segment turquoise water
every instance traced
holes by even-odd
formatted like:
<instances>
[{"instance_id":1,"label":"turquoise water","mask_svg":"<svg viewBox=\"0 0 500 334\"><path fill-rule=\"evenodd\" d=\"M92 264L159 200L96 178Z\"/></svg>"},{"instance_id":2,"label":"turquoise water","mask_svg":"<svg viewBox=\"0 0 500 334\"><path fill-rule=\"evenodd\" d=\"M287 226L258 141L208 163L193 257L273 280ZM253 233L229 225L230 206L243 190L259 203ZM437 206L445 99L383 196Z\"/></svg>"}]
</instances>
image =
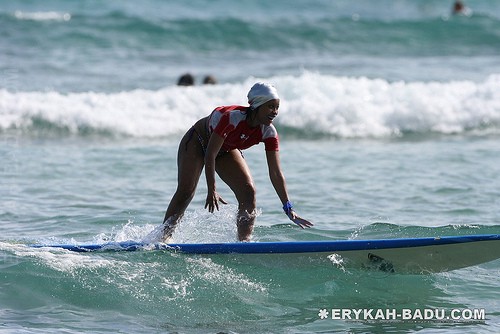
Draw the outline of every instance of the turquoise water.
<instances>
[{"instance_id":1,"label":"turquoise water","mask_svg":"<svg viewBox=\"0 0 500 334\"><path fill-rule=\"evenodd\" d=\"M64 146L57 140L21 140L3 149L1 155L9 157L11 172L5 173L1 220L1 274L2 331L43 333L88 331L102 333L120 331L130 333L175 332L203 333L208 332L403 332L444 330L452 332L498 332L498 261L443 274L403 275L339 268L333 264L317 266L297 265L291 258L280 262L255 261L235 256L187 256L166 252L73 254L65 251L33 249L22 246L29 243L90 242L141 240L158 224L175 183L175 143L167 141L64 138ZM269 184L261 151L251 149L246 155L257 183L259 215L254 241L358 239L500 233L498 202L499 181L497 171L499 151L495 138L450 137L416 140L290 140L283 143L282 161L298 211L316 224L314 229L304 231L289 225ZM318 313L322 308L484 309L488 319L482 322L403 321L399 322L320 320ZM203 210L205 186L201 183L198 193L175 237L174 242L226 242L236 240L234 218L236 206L229 190L221 185L221 193L231 203L214 216Z\"/></svg>"},{"instance_id":2,"label":"turquoise water","mask_svg":"<svg viewBox=\"0 0 500 334\"><path fill-rule=\"evenodd\" d=\"M179 139L193 122L221 104L244 104L247 90L258 79L275 83L282 98L280 113L275 122L281 137L281 162L297 212L314 223L314 229L302 230L289 224L269 181L262 145L244 152L257 186L259 211L254 241L393 238L500 233L500 145L500 60L500 9L497 1L470 1L471 17L452 17L446 1L368 1L264 2L195 1L191 3L150 1L136 3L107 1L57 2L13 1L0 4L0 161L0 333L316 333L320 332L383 333L496 333L500 331L499 261L441 274L405 275L344 268L336 265L305 265L288 258L279 263L235 256L189 256L162 251L152 252L73 254L65 251L27 248L30 243L67 243L141 240L159 224L176 185L176 153ZM217 187L229 204L214 216L203 209L206 187L203 181L174 238L174 242L228 242L236 240L235 201L231 192L220 180ZM406 320L402 321L320 319L319 310L346 309L445 309L485 309L485 321ZM178 76L189 70L200 81L205 74L214 74L220 83L214 86L174 87Z\"/></svg>"}]
</instances>

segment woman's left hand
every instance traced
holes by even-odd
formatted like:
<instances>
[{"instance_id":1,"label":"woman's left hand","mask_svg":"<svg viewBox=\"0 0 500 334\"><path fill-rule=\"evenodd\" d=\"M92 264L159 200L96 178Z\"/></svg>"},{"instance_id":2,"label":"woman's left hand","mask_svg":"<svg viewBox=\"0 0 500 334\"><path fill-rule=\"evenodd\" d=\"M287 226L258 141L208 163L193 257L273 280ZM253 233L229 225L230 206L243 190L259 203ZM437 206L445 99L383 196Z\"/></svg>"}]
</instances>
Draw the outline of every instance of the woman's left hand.
<instances>
[{"instance_id":1,"label":"woman's left hand","mask_svg":"<svg viewBox=\"0 0 500 334\"><path fill-rule=\"evenodd\" d=\"M299 226L304 229L305 228L309 228L314 225L313 224L307 220L302 218L296 214L294 210L292 208L289 213L287 215L291 221L292 221Z\"/></svg>"}]
</instances>

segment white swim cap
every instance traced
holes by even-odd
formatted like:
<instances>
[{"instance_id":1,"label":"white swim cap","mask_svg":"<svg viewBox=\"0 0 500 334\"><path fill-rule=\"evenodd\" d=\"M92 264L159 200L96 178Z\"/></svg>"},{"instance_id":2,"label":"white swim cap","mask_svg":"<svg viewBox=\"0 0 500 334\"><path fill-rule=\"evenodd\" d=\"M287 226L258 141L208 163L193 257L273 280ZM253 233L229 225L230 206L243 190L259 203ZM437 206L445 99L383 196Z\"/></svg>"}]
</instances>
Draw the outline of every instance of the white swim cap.
<instances>
[{"instance_id":1,"label":"white swim cap","mask_svg":"<svg viewBox=\"0 0 500 334\"><path fill-rule=\"evenodd\" d=\"M248 98L248 102L253 110L267 102L274 99L279 99L277 91L275 87L269 84L261 82L257 82L259 83L254 84L250 90L247 96Z\"/></svg>"}]
</instances>

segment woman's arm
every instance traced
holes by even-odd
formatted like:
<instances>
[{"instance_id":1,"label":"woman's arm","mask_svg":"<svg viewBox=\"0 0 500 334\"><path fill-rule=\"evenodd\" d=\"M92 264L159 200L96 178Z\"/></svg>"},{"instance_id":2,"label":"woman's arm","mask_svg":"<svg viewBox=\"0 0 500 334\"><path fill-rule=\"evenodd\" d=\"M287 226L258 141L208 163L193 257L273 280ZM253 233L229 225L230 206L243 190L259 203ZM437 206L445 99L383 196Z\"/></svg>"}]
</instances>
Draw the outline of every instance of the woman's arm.
<instances>
[{"instance_id":1,"label":"woman's arm","mask_svg":"<svg viewBox=\"0 0 500 334\"><path fill-rule=\"evenodd\" d=\"M206 153L205 160L205 172L208 190L206 199L205 208L209 207L208 208L209 212L213 213L215 209L219 210L219 206L218 203L219 201L224 204L228 204L216 193L215 176L215 160L224 142L224 138L216 133L212 133L209 140Z\"/></svg>"},{"instance_id":2,"label":"woman's arm","mask_svg":"<svg viewBox=\"0 0 500 334\"><path fill-rule=\"evenodd\" d=\"M289 218L291 220L302 228L311 227L313 224L306 220L298 216L293 209L288 197L286 186L285 178L281 170L279 156L279 151L266 151L266 155L270 178L274 188L283 205L285 212Z\"/></svg>"},{"instance_id":3,"label":"woman's arm","mask_svg":"<svg viewBox=\"0 0 500 334\"><path fill-rule=\"evenodd\" d=\"M266 151L266 155L269 172L270 179L273 186L275 190L283 205L289 200L287 191L286 186L285 178L280 168L279 153L278 151Z\"/></svg>"}]
</instances>

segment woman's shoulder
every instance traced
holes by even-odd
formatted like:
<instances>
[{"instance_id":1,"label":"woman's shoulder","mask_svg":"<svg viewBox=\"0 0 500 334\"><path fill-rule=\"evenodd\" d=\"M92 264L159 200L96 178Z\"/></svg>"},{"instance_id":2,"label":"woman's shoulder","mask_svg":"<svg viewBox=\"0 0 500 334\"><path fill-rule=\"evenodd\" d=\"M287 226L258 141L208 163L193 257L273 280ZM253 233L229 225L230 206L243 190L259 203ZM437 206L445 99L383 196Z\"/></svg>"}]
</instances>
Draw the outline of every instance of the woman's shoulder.
<instances>
[{"instance_id":1,"label":"woman's shoulder","mask_svg":"<svg viewBox=\"0 0 500 334\"><path fill-rule=\"evenodd\" d=\"M213 118L216 119L227 118L231 124L235 125L243 121L247 118L248 112L248 107L241 106L237 105L233 105L231 106L225 106L219 107L215 109L213 114L218 114Z\"/></svg>"},{"instance_id":2,"label":"woman's shoulder","mask_svg":"<svg viewBox=\"0 0 500 334\"><path fill-rule=\"evenodd\" d=\"M223 106L215 108L209 117L209 126L212 130L218 126L222 126L225 127L229 125L235 127L242 122L246 120L248 107L241 106L235 105L230 106Z\"/></svg>"},{"instance_id":3,"label":"woman's shoulder","mask_svg":"<svg viewBox=\"0 0 500 334\"><path fill-rule=\"evenodd\" d=\"M249 108L249 107L242 106L238 105L231 105L227 106L220 106L214 109L216 110L213 111L217 111L223 113L237 112L241 112L246 114Z\"/></svg>"},{"instance_id":4,"label":"woman's shoulder","mask_svg":"<svg viewBox=\"0 0 500 334\"><path fill-rule=\"evenodd\" d=\"M261 130L262 128L262 131L263 139L270 138L278 138L278 133L275 126L272 124L268 125L262 125Z\"/></svg>"}]
</instances>

